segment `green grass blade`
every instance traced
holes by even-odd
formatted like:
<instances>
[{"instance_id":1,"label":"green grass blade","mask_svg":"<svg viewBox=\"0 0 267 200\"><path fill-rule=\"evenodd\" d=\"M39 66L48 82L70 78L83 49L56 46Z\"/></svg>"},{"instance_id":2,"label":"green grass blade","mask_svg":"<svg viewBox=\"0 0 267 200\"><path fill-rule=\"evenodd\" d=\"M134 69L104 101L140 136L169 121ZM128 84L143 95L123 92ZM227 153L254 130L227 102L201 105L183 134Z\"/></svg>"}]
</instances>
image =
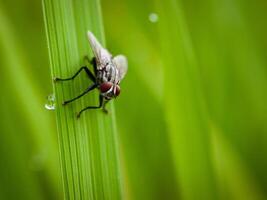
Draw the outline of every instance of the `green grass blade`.
<instances>
[{"instance_id":1,"label":"green grass blade","mask_svg":"<svg viewBox=\"0 0 267 200\"><path fill-rule=\"evenodd\" d=\"M78 95L82 91L86 89L91 83L84 74L78 77L77 80L66 83L59 83L53 86L56 97L56 112L63 177L65 196L66 199L121 199L121 188L117 148L117 136L115 124L115 113L112 102L107 106L110 112L107 116L99 110L94 110L83 113L79 120L76 119L76 113L87 105L98 105L98 92L94 92L67 106L64 107L60 104L65 100ZM98 0L85 0L81 1L69 0L62 0L56 1L48 0L44 0L43 4L51 65L52 76L67 77L71 75L79 69L83 64L83 57L89 54L90 50L89 44L86 37L87 30L91 30L102 43L104 46L104 36L101 17L100 4Z\"/></svg>"},{"instance_id":2,"label":"green grass blade","mask_svg":"<svg viewBox=\"0 0 267 200\"><path fill-rule=\"evenodd\" d=\"M60 198L58 179L59 178L57 146L54 136L53 125L49 117L49 113L44 109L44 103L40 93L40 89L38 84L31 76L29 57L24 47L18 37L15 27L7 13L3 11L1 3L0 16L0 22L2 25L0 28L0 64L1 66L0 71L2 83L0 89L2 94L0 98L0 107L2 119L0 123L1 130L0 139L0 149L1 159L0 176L1 199L55 199Z\"/></svg>"},{"instance_id":3,"label":"green grass blade","mask_svg":"<svg viewBox=\"0 0 267 200\"><path fill-rule=\"evenodd\" d=\"M160 17L158 22L160 32L163 55L163 60L165 76L165 94L166 116L169 127L170 137L172 144L173 153L176 166L182 199L216 199L217 194L215 180L213 173L213 168L210 155L210 145L209 141L210 133L207 114L203 105L202 90L200 86L199 71L187 29L186 21L183 15L183 10L179 1L170 0L163 2L157 1L157 8Z\"/></svg>"}]
</instances>

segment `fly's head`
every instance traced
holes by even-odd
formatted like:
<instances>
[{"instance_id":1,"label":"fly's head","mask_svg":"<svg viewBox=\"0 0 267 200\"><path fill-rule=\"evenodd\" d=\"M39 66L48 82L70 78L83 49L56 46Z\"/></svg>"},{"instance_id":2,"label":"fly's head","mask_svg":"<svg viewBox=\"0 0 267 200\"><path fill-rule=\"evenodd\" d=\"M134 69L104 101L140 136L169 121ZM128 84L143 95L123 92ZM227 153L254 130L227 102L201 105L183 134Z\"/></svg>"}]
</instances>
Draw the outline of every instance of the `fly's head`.
<instances>
[{"instance_id":1,"label":"fly's head","mask_svg":"<svg viewBox=\"0 0 267 200\"><path fill-rule=\"evenodd\" d=\"M115 97L119 96L120 92L120 85L119 87L118 83L106 82L100 84L99 89L100 91L102 96L107 100L111 100L113 98L117 98Z\"/></svg>"}]
</instances>

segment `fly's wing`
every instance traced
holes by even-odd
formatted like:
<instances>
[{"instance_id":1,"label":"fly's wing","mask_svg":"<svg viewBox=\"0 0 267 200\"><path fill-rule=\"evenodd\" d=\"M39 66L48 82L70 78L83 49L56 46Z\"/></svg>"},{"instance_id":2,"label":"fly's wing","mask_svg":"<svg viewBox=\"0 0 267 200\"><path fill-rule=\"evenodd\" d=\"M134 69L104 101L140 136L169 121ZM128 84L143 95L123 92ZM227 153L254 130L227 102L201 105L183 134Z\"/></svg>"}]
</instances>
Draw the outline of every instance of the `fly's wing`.
<instances>
[{"instance_id":1,"label":"fly's wing","mask_svg":"<svg viewBox=\"0 0 267 200\"><path fill-rule=\"evenodd\" d=\"M106 66L106 64L110 62L111 60L112 55L104 48L101 45L93 34L92 32L88 31L87 33L89 42L95 57L96 57L97 65L97 69L101 69Z\"/></svg>"},{"instance_id":2,"label":"fly's wing","mask_svg":"<svg viewBox=\"0 0 267 200\"><path fill-rule=\"evenodd\" d=\"M124 77L127 72L128 68L128 64L127 59L124 55L119 55L115 57L114 56L113 63L115 64L117 69L118 69L119 75L119 81L121 81Z\"/></svg>"}]
</instances>

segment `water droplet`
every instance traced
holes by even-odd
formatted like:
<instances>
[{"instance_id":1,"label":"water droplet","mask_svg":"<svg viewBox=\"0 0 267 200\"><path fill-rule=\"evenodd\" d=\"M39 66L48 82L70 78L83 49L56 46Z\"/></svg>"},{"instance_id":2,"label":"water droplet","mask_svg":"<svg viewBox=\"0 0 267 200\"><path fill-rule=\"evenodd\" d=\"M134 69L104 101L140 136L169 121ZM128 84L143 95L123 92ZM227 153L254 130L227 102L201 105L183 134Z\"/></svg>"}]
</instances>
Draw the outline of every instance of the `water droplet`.
<instances>
[{"instance_id":1,"label":"water droplet","mask_svg":"<svg viewBox=\"0 0 267 200\"><path fill-rule=\"evenodd\" d=\"M56 108L55 103L55 95L53 94L51 94L47 96L47 101L45 105L45 108L48 110L55 110L55 106Z\"/></svg>"},{"instance_id":2,"label":"water droplet","mask_svg":"<svg viewBox=\"0 0 267 200\"><path fill-rule=\"evenodd\" d=\"M158 22L159 16L158 18L158 14L154 13L150 13L149 16L149 21L153 23L154 23Z\"/></svg>"}]
</instances>

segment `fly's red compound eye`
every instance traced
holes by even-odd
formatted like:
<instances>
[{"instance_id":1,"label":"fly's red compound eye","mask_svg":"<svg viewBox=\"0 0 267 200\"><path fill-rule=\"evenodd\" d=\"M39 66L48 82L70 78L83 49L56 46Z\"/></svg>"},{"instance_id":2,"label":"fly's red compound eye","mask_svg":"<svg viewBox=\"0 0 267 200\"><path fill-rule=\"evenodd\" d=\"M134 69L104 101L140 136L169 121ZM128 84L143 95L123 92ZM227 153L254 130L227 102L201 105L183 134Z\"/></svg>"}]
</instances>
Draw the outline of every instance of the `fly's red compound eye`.
<instances>
[{"instance_id":1,"label":"fly's red compound eye","mask_svg":"<svg viewBox=\"0 0 267 200\"><path fill-rule=\"evenodd\" d=\"M119 96L120 92L120 88L118 84L116 87L115 96Z\"/></svg>"},{"instance_id":2,"label":"fly's red compound eye","mask_svg":"<svg viewBox=\"0 0 267 200\"><path fill-rule=\"evenodd\" d=\"M108 91L112 88L113 84L110 82L104 82L106 83L102 83L100 86L100 89L101 93L104 93Z\"/></svg>"}]
</instances>

